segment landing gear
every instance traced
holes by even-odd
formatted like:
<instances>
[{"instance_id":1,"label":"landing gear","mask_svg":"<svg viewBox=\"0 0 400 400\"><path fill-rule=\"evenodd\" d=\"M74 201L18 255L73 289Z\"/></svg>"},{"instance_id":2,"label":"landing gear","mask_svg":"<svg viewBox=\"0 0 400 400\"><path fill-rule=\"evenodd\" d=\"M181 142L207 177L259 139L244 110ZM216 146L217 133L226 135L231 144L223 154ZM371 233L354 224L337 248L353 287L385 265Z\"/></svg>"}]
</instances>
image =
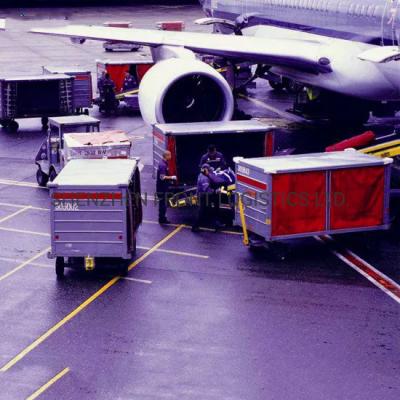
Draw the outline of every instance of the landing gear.
<instances>
[{"instance_id":1,"label":"landing gear","mask_svg":"<svg viewBox=\"0 0 400 400\"><path fill-rule=\"evenodd\" d=\"M281 91L285 88L283 83L278 81L269 80L268 82L272 89L276 90L277 91Z\"/></svg>"},{"instance_id":2,"label":"landing gear","mask_svg":"<svg viewBox=\"0 0 400 400\"><path fill-rule=\"evenodd\" d=\"M0 120L0 125L7 131L11 133L15 133L17 132L19 128L19 124L14 120L10 120L6 119L8 120Z\"/></svg>"}]
</instances>

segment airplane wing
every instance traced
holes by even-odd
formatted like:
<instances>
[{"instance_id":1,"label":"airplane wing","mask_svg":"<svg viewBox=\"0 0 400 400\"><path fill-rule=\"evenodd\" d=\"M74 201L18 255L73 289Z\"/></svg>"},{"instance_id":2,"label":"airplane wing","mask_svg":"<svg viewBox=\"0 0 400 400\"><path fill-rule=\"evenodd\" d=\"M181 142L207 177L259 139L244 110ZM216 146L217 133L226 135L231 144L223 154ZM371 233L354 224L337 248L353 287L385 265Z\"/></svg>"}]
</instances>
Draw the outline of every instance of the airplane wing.
<instances>
[{"instance_id":1,"label":"airplane wing","mask_svg":"<svg viewBox=\"0 0 400 400\"><path fill-rule=\"evenodd\" d=\"M326 44L315 41L275 38L264 38L249 36L224 35L203 33L179 32L93 26L70 25L65 27L53 28L36 28L29 31L33 33L69 37L78 41L85 39L108 41L107 40L133 43L152 47L165 46L174 46L189 49L196 53L215 55L233 59L245 60L275 66L284 66L316 74L331 72L328 47Z\"/></svg>"}]
</instances>

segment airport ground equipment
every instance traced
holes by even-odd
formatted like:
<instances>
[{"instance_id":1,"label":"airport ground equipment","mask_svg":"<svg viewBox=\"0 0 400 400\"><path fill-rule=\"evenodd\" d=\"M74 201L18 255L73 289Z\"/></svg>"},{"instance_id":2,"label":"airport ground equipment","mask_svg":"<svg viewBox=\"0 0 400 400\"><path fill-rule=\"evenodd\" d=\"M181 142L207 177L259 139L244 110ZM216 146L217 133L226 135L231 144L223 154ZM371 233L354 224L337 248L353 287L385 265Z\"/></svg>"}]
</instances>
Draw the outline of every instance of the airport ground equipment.
<instances>
[{"instance_id":1,"label":"airport ground equipment","mask_svg":"<svg viewBox=\"0 0 400 400\"><path fill-rule=\"evenodd\" d=\"M73 99L73 108L77 114L83 113L88 114L88 109L92 107L93 95L92 78L91 71L75 67L66 67L46 66L42 67L44 74L62 74L74 77L72 85Z\"/></svg>"},{"instance_id":2,"label":"airport ground equipment","mask_svg":"<svg viewBox=\"0 0 400 400\"><path fill-rule=\"evenodd\" d=\"M236 193L239 199L238 205L235 210L235 223L244 228L245 238L249 235L249 243L252 247L286 239L305 237L318 235L389 229L389 213L390 179L392 158L379 158L361 153L354 150L345 151L245 159L241 158L235 159L236 167Z\"/></svg>"},{"instance_id":3,"label":"airport ground equipment","mask_svg":"<svg viewBox=\"0 0 400 400\"><path fill-rule=\"evenodd\" d=\"M156 23L156 25L157 29L161 30L172 31L182 31L185 29L185 25L184 21L176 20L178 21L160 21Z\"/></svg>"},{"instance_id":4,"label":"airport ground equipment","mask_svg":"<svg viewBox=\"0 0 400 400\"><path fill-rule=\"evenodd\" d=\"M70 132L79 132L83 130L85 132L99 132L100 128L100 120L86 115L75 115L73 116L65 116L49 118L49 127L47 136L42 143L35 158L35 163L38 168L36 175L37 181L39 185L44 187L50 179L51 182L60 171L62 167L62 154L64 134Z\"/></svg>"},{"instance_id":5,"label":"airport ground equipment","mask_svg":"<svg viewBox=\"0 0 400 400\"><path fill-rule=\"evenodd\" d=\"M139 50L142 46L133 43L114 41L107 41L103 43L103 47L106 52L121 51L135 51ZM102 24L106 27L132 28L132 23L128 21L109 21Z\"/></svg>"},{"instance_id":6,"label":"airport ground equipment","mask_svg":"<svg viewBox=\"0 0 400 400\"><path fill-rule=\"evenodd\" d=\"M142 208L140 182L139 158L126 159L76 159L69 161L54 181L49 184L51 204L50 208L51 244L50 258L55 258L56 273L59 278L63 276L65 267L77 268L94 269L96 264L107 262L107 266L118 257L118 269L120 273L127 273L129 263L136 250L136 237L137 231L142 221Z\"/></svg>"},{"instance_id":7,"label":"airport ground equipment","mask_svg":"<svg viewBox=\"0 0 400 400\"><path fill-rule=\"evenodd\" d=\"M117 100L124 102L126 106L134 110L139 110L138 95L138 91L141 80L147 71L153 66L153 61L149 57L133 60L126 59L110 60L97 60L96 63L97 79L99 79L104 71L108 73L115 84L116 90L116 96ZM136 82L136 86L128 91L123 92L123 85L125 77L125 72L129 72L132 75ZM99 104L100 99L99 97L95 99L95 104Z\"/></svg>"},{"instance_id":8,"label":"airport ground equipment","mask_svg":"<svg viewBox=\"0 0 400 400\"><path fill-rule=\"evenodd\" d=\"M70 133L64 135L63 160L64 164L73 159L96 159L100 158L117 159L131 158L131 141L124 131L114 130L116 131L110 131L91 133Z\"/></svg>"},{"instance_id":9,"label":"airport ground equipment","mask_svg":"<svg viewBox=\"0 0 400 400\"><path fill-rule=\"evenodd\" d=\"M254 157L274 154L274 127L263 123L257 120L237 121L199 123L173 124L158 124L153 127L153 177L156 177L156 173L164 151L169 150L172 155L169 166L170 174L177 176L177 183L170 190L174 194L170 199L169 203L171 207L182 207L186 205L190 206L196 204L196 192L197 178L200 171L199 163L202 155L207 152L207 147L211 144L215 144L218 150L223 153L229 167L234 168L233 156ZM231 205L230 199L234 191L234 187L227 187L223 192L225 203Z\"/></svg>"},{"instance_id":10,"label":"airport ground equipment","mask_svg":"<svg viewBox=\"0 0 400 400\"><path fill-rule=\"evenodd\" d=\"M47 128L48 118L52 116L69 115L74 113L73 92L73 77L62 74L50 74L44 75L4 78L0 79L0 124L8 130L15 133L19 127L16 119L23 118L41 117L43 128Z\"/></svg>"}]
</instances>

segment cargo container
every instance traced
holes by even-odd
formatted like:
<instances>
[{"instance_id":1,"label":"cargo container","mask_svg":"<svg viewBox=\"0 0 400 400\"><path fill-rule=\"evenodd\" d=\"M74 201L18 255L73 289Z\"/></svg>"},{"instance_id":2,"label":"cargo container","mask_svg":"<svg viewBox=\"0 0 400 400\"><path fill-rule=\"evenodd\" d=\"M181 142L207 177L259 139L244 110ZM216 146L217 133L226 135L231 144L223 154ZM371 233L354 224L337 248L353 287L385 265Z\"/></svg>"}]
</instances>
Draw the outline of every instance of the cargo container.
<instances>
[{"instance_id":1,"label":"cargo container","mask_svg":"<svg viewBox=\"0 0 400 400\"><path fill-rule=\"evenodd\" d=\"M43 127L47 128L48 116L65 115L74 113L73 94L73 77L63 74L42 75L4 78L0 79L0 124L7 129L14 132L18 130L19 126L15 119L22 118L41 117Z\"/></svg>"},{"instance_id":2,"label":"cargo container","mask_svg":"<svg viewBox=\"0 0 400 400\"><path fill-rule=\"evenodd\" d=\"M64 274L64 267L94 269L97 262L105 258L108 266L116 267L120 273L127 274L129 262L136 252L136 233L142 221L142 210L139 166L139 159L119 159L115 160L105 159L88 160L84 159L74 159L68 163L54 181L49 184L51 204L50 208L51 250L48 257L57 259L55 264L57 277L61 278ZM117 264L110 263L118 257Z\"/></svg>"},{"instance_id":3,"label":"cargo container","mask_svg":"<svg viewBox=\"0 0 400 400\"><path fill-rule=\"evenodd\" d=\"M84 113L88 114L88 109L92 107L93 96L92 79L91 71L86 70L75 67L63 67L47 66L43 66L43 74L62 74L70 76L74 78L72 86L73 98L73 107L76 113Z\"/></svg>"},{"instance_id":4,"label":"cargo container","mask_svg":"<svg viewBox=\"0 0 400 400\"><path fill-rule=\"evenodd\" d=\"M249 244L264 244L268 242L286 239L319 235L385 229L389 229L389 210L391 158L381 159L350 150L337 152L255 158L246 159L242 158L235 159L236 169L236 194L238 198L235 214L235 223L243 228L245 237L249 234L252 239Z\"/></svg>"}]
</instances>

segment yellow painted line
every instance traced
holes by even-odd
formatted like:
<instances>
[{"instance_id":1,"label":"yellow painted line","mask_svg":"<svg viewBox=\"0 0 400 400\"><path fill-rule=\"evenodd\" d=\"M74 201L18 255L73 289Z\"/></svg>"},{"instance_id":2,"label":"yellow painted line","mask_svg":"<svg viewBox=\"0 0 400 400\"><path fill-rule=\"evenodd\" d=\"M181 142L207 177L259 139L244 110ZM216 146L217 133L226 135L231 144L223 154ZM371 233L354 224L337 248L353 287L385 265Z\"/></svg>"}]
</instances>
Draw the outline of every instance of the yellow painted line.
<instances>
[{"instance_id":1,"label":"yellow painted line","mask_svg":"<svg viewBox=\"0 0 400 400\"><path fill-rule=\"evenodd\" d=\"M15 212L7 216L0 219L0 224L17 216L30 209L32 208L29 206L25 206L27 207L22 208Z\"/></svg>"},{"instance_id":2,"label":"yellow painted line","mask_svg":"<svg viewBox=\"0 0 400 400\"><path fill-rule=\"evenodd\" d=\"M104 285L96 292L76 308L69 314L52 327L8 362L0 369L0 372L6 372L13 366L27 355L68 322L71 320L103 294L123 277L120 276L116 276ZM128 268L129 272L169 240L183 229L182 225L172 231L154 246L131 264Z\"/></svg>"},{"instance_id":3,"label":"yellow painted line","mask_svg":"<svg viewBox=\"0 0 400 400\"><path fill-rule=\"evenodd\" d=\"M3 206L17 208L22 208L29 207L33 210L45 211L49 211L51 209L47 208L37 207L30 205L15 204L9 203L0 202L0 206Z\"/></svg>"},{"instance_id":4,"label":"yellow painted line","mask_svg":"<svg viewBox=\"0 0 400 400\"><path fill-rule=\"evenodd\" d=\"M70 370L69 368L65 368L46 383L38 389L31 395L25 400L33 400L37 398L49 388L53 385L69 372Z\"/></svg>"},{"instance_id":5,"label":"yellow painted line","mask_svg":"<svg viewBox=\"0 0 400 400\"><path fill-rule=\"evenodd\" d=\"M45 254L50 250L50 247L48 247L28 260L25 261L12 270L1 276L0 277L0 282L6 279L20 270Z\"/></svg>"},{"instance_id":6,"label":"yellow painted line","mask_svg":"<svg viewBox=\"0 0 400 400\"><path fill-rule=\"evenodd\" d=\"M0 184L6 185L9 186L18 186L23 187L36 188L43 189L47 190L47 187L42 187L36 184L28 182L21 181L17 181L4 179L0 179Z\"/></svg>"}]
</instances>

